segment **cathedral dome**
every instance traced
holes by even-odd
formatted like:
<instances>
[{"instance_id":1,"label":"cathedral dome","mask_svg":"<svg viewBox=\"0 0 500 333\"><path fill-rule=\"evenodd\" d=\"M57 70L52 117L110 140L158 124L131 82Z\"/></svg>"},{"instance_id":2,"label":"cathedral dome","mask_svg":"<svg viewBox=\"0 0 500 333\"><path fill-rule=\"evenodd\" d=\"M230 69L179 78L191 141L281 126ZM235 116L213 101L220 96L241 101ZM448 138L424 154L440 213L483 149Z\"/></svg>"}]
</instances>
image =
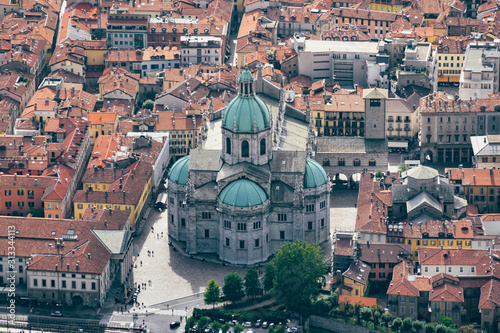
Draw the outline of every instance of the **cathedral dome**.
<instances>
[{"instance_id":1,"label":"cathedral dome","mask_svg":"<svg viewBox=\"0 0 500 333\"><path fill-rule=\"evenodd\" d=\"M186 185L187 183L188 177L189 159L189 155L184 157L183 157L174 163L169 173L169 179L177 184L182 185Z\"/></svg>"},{"instance_id":2,"label":"cathedral dome","mask_svg":"<svg viewBox=\"0 0 500 333\"><path fill-rule=\"evenodd\" d=\"M314 188L323 185L327 183L327 175L324 169L319 163L312 159L307 158L306 165L304 177L304 188Z\"/></svg>"},{"instance_id":3,"label":"cathedral dome","mask_svg":"<svg viewBox=\"0 0 500 333\"><path fill-rule=\"evenodd\" d=\"M240 85L241 85L240 92L229 104L224 115L224 127L230 130L240 132L250 132L254 131L254 125L256 131L260 131L269 127L270 115L267 105L253 92L253 76L250 71L244 70L240 75L238 80Z\"/></svg>"},{"instance_id":4,"label":"cathedral dome","mask_svg":"<svg viewBox=\"0 0 500 333\"><path fill-rule=\"evenodd\" d=\"M246 179L239 179L232 182L225 187L224 188L219 195L221 202L228 205L238 207L248 207L260 205L264 203L267 199L267 196L264 190L256 183L250 180Z\"/></svg>"}]
</instances>

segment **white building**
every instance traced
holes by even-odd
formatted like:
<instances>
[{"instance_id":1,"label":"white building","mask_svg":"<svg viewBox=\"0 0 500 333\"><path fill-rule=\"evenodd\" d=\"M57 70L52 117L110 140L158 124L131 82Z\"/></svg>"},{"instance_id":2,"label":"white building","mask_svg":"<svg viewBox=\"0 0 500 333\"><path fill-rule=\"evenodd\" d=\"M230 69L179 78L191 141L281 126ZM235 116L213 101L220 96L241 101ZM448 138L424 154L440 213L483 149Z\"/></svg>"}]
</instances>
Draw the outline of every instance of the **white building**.
<instances>
[{"instance_id":1,"label":"white building","mask_svg":"<svg viewBox=\"0 0 500 333\"><path fill-rule=\"evenodd\" d=\"M346 41L332 41L308 40L302 35L295 35L291 40L291 47L298 53L298 59L299 75L305 75L310 77L314 81L323 79L332 80L346 87L351 87L355 84L359 84L365 86L372 84L378 85L382 88L388 88L387 84L387 80L382 77L381 72L385 71L389 61L389 57L383 53L384 47L384 41L371 42Z\"/></svg>"},{"instance_id":2,"label":"white building","mask_svg":"<svg viewBox=\"0 0 500 333\"><path fill-rule=\"evenodd\" d=\"M406 47L404 55L402 67L398 74L398 89L399 89L412 84L426 88L431 89L431 91L437 91L438 77L438 65L437 48L433 47L431 43L418 43L413 40L409 40Z\"/></svg>"},{"instance_id":3,"label":"white building","mask_svg":"<svg viewBox=\"0 0 500 333\"><path fill-rule=\"evenodd\" d=\"M204 36L181 36L181 58L183 66L187 67L191 64L197 64L201 63L213 65L218 65L222 64L223 57L222 40L220 37Z\"/></svg>"},{"instance_id":4,"label":"white building","mask_svg":"<svg viewBox=\"0 0 500 333\"><path fill-rule=\"evenodd\" d=\"M499 43L470 43L467 48L460 78L459 96L461 100L469 100L479 98L488 98L488 94L494 94L499 92L499 65L500 53L498 49Z\"/></svg>"}]
</instances>

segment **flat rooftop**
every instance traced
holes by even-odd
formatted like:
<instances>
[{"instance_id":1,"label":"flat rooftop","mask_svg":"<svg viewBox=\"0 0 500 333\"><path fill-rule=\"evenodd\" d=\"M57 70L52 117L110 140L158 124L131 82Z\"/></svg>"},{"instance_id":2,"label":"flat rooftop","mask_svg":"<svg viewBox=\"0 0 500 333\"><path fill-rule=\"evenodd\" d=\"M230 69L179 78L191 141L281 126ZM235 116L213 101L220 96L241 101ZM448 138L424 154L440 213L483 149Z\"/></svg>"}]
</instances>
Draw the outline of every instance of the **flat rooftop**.
<instances>
[{"instance_id":1,"label":"flat rooftop","mask_svg":"<svg viewBox=\"0 0 500 333\"><path fill-rule=\"evenodd\" d=\"M341 53L358 53L377 54L379 51L379 42L373 42L345 41L332 41L310 40L305 40L305 46L303 52L326 52L333 51Z\"/></svg>"}]
</instances>

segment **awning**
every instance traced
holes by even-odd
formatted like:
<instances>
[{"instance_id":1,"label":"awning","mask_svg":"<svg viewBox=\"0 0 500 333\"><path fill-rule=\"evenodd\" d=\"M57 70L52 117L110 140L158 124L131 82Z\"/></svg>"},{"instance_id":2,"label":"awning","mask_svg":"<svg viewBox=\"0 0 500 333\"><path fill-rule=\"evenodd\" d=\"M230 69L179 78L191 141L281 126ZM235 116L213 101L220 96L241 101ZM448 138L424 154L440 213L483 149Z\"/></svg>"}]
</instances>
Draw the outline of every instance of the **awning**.
<instances>
[{"instance_id":1,"label":"awning","mask_svg":"<svg viewBox=\"0 0 500 333\"><path fill-rule=\"evenodd\" d=\"M400 148L407 149L408 147L408 141L404 140L405 141L389 141L388 143L388 147L391 148Z\"/></svg>"}]
</instances>

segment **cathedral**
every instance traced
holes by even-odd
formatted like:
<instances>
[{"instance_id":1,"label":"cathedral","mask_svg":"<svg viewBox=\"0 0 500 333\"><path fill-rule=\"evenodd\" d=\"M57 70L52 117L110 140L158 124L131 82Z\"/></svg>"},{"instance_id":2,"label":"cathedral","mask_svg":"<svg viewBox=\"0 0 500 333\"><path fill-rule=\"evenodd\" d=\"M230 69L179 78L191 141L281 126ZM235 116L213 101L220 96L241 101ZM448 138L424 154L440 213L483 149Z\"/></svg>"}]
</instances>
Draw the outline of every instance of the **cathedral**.
<instances>
[{"instance_id":1,"label":"cathedral","mask_svg":"<svg viewBox=\"0 0 500 333\"><path fill-rule=\"evenodd\" d=\"M234 264L250 265L266 261L271 255L285 243L303 240L312 243L321 243L329 240L330 226L329 180L323 167L312 159L311 144L280 147L275 137L284 137L280 126L273 126L273 117L268 106L256 93L256 83L251 72L245 69L238 78L238 94L223 111L218 125L220 130L216 131L218 146L201 145L173 164L168 177L168 230L171 238L185 245L185 251L190 254L209 253L216 254L220 260ZM284 104L281 89L280 98L280 112L274 121L282 123L284 116ZM307 128L307 123L301 122L302 129ZM312 127L310 122L309 133Z\"/></svg>"}]
</instances>

